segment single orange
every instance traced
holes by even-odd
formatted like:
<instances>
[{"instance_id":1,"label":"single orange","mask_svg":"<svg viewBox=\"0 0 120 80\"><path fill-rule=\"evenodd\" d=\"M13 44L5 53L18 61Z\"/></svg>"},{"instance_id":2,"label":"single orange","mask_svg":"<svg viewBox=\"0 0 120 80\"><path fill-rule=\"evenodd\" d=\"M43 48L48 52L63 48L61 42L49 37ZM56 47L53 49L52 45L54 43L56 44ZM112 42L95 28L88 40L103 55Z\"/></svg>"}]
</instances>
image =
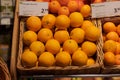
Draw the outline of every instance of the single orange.
<instances>
[{"instance_id":1,"label":"single orange","mask_svg":"<svg viewBox=\"0 0 120 80\"><path fill-rule=\"evenodd\" d=\"M86 28L93 26L95 25L89 20L84 20L81 26L82 29L85 30L86 30Z\"/></svg>"},{"instance_id":2,"label":"single orange","mask_svg":"<svg viewBox=\"0 0 120 80\"><path fill-rule=\"evenodd\" d=\"M47 51L52 53L53 54L57 54L60 50L60 43L55 39L50 39L46 42L45 47Z\"/></svg>"},{"instance_id":3,"label":"single orange","mask_svg":"<svg viewBox=\"0 0 120 80\"><path fill-rule=\"evenodd\" d=\"M54 28L55 23L56 19L56 17L52 14L47 14L43 16L42 19L42 26L45 28L49 28L50 29Z\"/></svg>"},{"instance_id":4,"label":"single orange","mask_svg":"<svg viewBox=\"0 0 120 80\"><path fill-rule=\"evenodd\" d=\"M78 50L75 51L72 55L72 61L73 65L80 66L86 65L87 63L88 58L87 54L83 51L78 49Z\"/></svg>"},{"instance_id":5,"label":"single orange","mask_svg":"<svg viewBox=\"0 0 120 80\"><path fill-rule=\"evenodd\" d=\"M52 13L58 13L58 9L59 10L61 6L59 2L56 0L54 1L49 2L49 11Z\"/></svg>"},{"instance_id":6,"label":"single orange","mask_svg":"<svg viewBox=\"0 0 120 80\"><path fill-rule=\"evenodd\" d=\"M97 51L97 47L95 43L88 41L84 41L86 42L83 42L81 46L81 50L83 50L89 57L93 56L96 52Z\"/></svg>"},{"instance_id":7,"label":"single orange","mask_svg":"<svg viewBox=\"0 0 120 80\"><path fill-rule=\"evenodd\" d=\"M88 58L87 62L87 66L90 66L95 64L95 60L92 58Z\"/></svg>"},{"instance_id":8,"label":"single orange","mask_svg":"<svg viewBox=\"0 0 120 80\"><path fill-rule=\"evenodd\" d=\"M64 15L69 16L70 12L68 8L69 7L63 6L58 10L58 15Z\"/></svg>"},{"instance_id":9,"label":"single orange","mask_svg":"<svg viewBox=\"0 0 120 80\"><path fill-rule=\"evenodd\" d=\"M24 51L21 56L22 65L25 67L35 67L36 66L37 58L37 57L34 52L30 51Z\"/></svg>"},{"instance_id":10,"label":"single orange","mask_svg":"<svg viewBox=\"0 0 120 80\"><path fill-rule=\"evenodd\" d=\"M103 30L106 34L107 33L111 31L116 31L116 27L114 23L112 22L105 22L103 25Z\"/></svg>"},{"instance_id":11,"label":"single orange","mask_svg":"<svg viewBox=\"0 0 120 80\"><path fill-rule=\"evenodd\" d=\"M72 61L71 59L71 55L67 52L66 51L62 51L58 53L58 55L57 53L55 58L56 60L56 65L59 66L65 67L66 66L70 66Z\"/></svg>"},{"instance_id":12,"label":"single orange","mask_svg":"<svg viewBox=\"0 0 120 80\"><path fill-rule=\"evenodd\" d=\"M82 23L83 23L84 19L83 15L79 12L73 12L69 15L70 21L71 28L72 27L81 27Z\"/></svg>"},{"instance_id":13,"label":"single orange","mask_svg":"<svg viewBox=\"0 0 120 80\"><path fill-rule=\"evenodd\" d=\"M107 51L112 52L114 53L116 50L116 46L117 48L116 43L116 42L112 40L106 40L103 45L103 51L105 52L109 52Z\"/></svg>"},{"instance_id":14,"label":"single orange","mask_svg":"<svg viewBox=\"0 0 120 80\"><path fill-rule=\"evenodd\" d=\"M84 30L85 32L85 39L91 41L95 42L96 41L100 38L101 33L99 28L95 26L90 26L92 27L88 27Z\"/></svg>"},{"instance_id":15,"label":"single orange","mask_svg":"<svg viewBox=\"0 0 120 80\"><path fill-rule=\"evenodd\" d=\"M61 29L68 29L66 28L70 27L70 20L68 16L64 15L59 15L56 17L56 21L55 24L56 28Z\"/></svg>"},{"instance_id":16,"label":"single orange","mask_svg":"<svg viewBox=\"0 0 120 80\"><path fill-rule=\"evenodd\" d=\"M45 52L41 54L38 59L39 65L40 66L49 67L54 65L55 63L55 58L53 54L49 52Z\"/></svg>"},{"instance_id":17,"label":"single orange","mask_svg":"<svg viewBox=\"0 0 120 80\"><path fill-rule=\"evenodd\" d=\"M32 16L28 17L26 21L26 25L28 29L36 32L41 28L41 19L39 17L35 16Z\"/></svg>"},{"instance_id":18,"label":"single orange","mask_svg":"<svg viewBox=\"0 0 120 80\"><path fill-rule=\"evenodd\" d=\"M115 64L115 56L113 52L105 52L104 55L104 64L106 65L110 65L111 66Z\"/></svg>"},{"instance_id":19,"label":"single orange","mask_svg":"<svg viewBox=\"0 0 120 80\"><path fill-rule=\"evenodd\" d=\"M80 10L81 14L85 17L89 17L91 14L91 7L88 5L86 4L82 6Z\"/></svg>"},{"instance_id":20,"label":"single orange","mask_svg":"<svg viewBox=\"0 0 120 80\"><path fill-rule=\"evenodd\" d=\"M70 54L74 54L72 53L74 52L78 49L78 45L76 41L72 39L70 39L66 40L63 44L63 50L69 52Z\"/></svg>"},{"instance_id":21,"label":"single orange","mask_svg":"<svg viewBox=\"0 0 120 80\"><path fill-rule=\"evenodd\" d=\"M59 31L55 31L54 36L55 39L59 41L60 44L63 44L66 40L70 39L69 32L66 30L57 30Z\"/></svg>"},{"instance_id":22,"label":"single orange","mask_svg":"<svg viewBox=\"0 0 120 80\"><path fill-rule=\"evenodd\" d=\"M78 3L74 0L70 0L67 5L68 9L69 9L70 13L77 11L78 7Z\"/></svg>"},{"instance_id":23,"label":"single orange","mask_svg":"<svg viewBox=\"0 0 120 80\"><path fill-rule=\"evenodd\" d=\"M83 29L79 28L75 28L71 30L73 31L70 32L70 38L74 40L78 43L82 43L84 41L85 37L85 31Z\"/></svg>"},{"instance_id":24,"label":"single orange","mask_svg":"<svg viewBox=\"0 0 120 80\"><path fill-rule=\"evenodd\" d=\"M37 36L39 41L44 42L44 43L48 40L52 38L53 38L53 34L51 30L47 28L41 28L43 29L39 29L41 30L39 31Z\"/></svg>"},{"instance_id":25,"label":"single orange","mask_svg":"<svg viewBox=\"0 0 120 80\"><path fill-rule=\"evenodd\" d=\"M45 51L45 47L43 43L39 41L34 41L34 43L33 41L29 47L31 51L32 51L38 56L44 52Z\"/></svg>"},{"instance_id":26,"label":"single orange","mask_svg":"<svg viewBox=\"0 0 120 80\"><path fill-rule=\"evenodd\" d=\"M23 42L25 45L29 45L33 42L37 40L37 34L33 31L27 30L29 31L25 31L23 34Z\"/></svg>"},{"instance_id":27,"label":"single orange","mask_svg":"<svg viewBox=\"0 0 120 80\"><path fill-rule=\"evenodd\" d=\"M108 40L112 40L117 41L119 40L119 36L116 32L112 31L110 33L109 31L106 35L106 39Z\"/></svg>"}]
</instances>

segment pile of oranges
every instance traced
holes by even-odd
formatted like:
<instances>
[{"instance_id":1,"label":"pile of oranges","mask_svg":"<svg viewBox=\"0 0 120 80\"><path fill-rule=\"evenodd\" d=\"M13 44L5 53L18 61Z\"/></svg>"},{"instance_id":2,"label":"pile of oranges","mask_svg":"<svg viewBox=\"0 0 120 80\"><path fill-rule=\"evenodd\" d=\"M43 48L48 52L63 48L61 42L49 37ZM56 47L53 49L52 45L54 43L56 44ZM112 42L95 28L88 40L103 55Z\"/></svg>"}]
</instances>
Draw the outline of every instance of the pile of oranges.
<instances>
[{"instance_id":1,"label":"pile of oranges","mask_svg":"<svg viewBox=\"0 0 120 80\"><path fill-rule=\"evenodd\" d=\"M23 52L21 56L22 64L25 67L44 66L44 67L55 66L59 66L64 67L73 65L76 66L82 66L86 65L89 66L94 65L96 60L92 57L97 54L97 47L96 42L100 37L101 32L100 31L90 20L85 20L85 18L90 16L90 12L91 10L89 5L83 5L80 10L78 7L78 5L75 0L63 0L67 2L63 4L62 0L51 0L53 1L49 2L49 14L45 14L45 15L41 17L35 16L29 16L25 22L25 26L27 29L28 30L24 31L22 39L23 39L23 43L24 47L23 48Z\"/></svg>"},{"instance_id":2,"label":"pile of oranges","mask_svg":"<svg viewBox=\"0 0 120 80\"><path fill-rule=\"evenodd\" d=\"M82 66L87 65L89 66L95 64L95 59L92 57L97 53L97 49L96 42L99 38L100 36L100 30L89 20L84 20L84 19L83 15L79 12L72 12L69 17L65 15L60 15L56 16L52 14L46 14L46 15L42 17L32 16L28 17L26 21L26 26L27 30L23 33L23 40L24 48L22 56L21 55L22 64L24 67L43 66L47 67L52 66L62 66L62 67L74 65L77 66Z\"/></svg>"},{"instance_id":3,"label":"pile of oranges","mask_svg":"<svg viewBox=\"0 0 120 80\"><path fill-rule=\"evenodd\" d=\"M120 63L120 36L119 38L120 34L120 24L117 25L112 22L105 22L103 25L103 40L104 42L103 47L104 57L104 61L105 65L111 65L109 66L114 65L119 65Z\"/></svg>"}]
</instances>

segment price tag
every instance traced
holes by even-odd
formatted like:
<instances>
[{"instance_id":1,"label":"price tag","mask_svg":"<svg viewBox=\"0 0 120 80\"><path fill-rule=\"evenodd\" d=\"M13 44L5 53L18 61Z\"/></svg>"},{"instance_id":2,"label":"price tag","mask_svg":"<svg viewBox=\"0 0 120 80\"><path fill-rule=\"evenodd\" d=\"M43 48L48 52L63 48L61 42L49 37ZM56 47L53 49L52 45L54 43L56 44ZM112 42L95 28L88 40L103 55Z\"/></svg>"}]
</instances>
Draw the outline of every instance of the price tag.
<instances>
[{"instance_id":1,"label":"price tag","mask_svg":"<svg viewBox=\"0 0 120 80\"><path fill-rule=\"evenodd\" d=\"M120 16L120 1L115 1L113 2L108 2L93 4L91 4L92 12L92 18L96 18L109 17L116 16Z\"/></svg>"},{"instance_id":2,"label":"price tag","mask_svg":"<svg viewBox=\"0 0 120 80\"><path fill-rule=\"evenodd\" d=\"M43 15L48 14L48 2L42 2L28 1L21 1L19 5L19 16L45 16Z\"/></svg>"},{"instance_id":3,"label":"price tag","mask_svg":"<svg viewBox=\"0 0 120 80\"><path fill-rule=\"evenodd\" d=\"M10 25L11 24L10 19L11 18L2 18L1 21L1 25Z\"/></svg>"}]
</instances>

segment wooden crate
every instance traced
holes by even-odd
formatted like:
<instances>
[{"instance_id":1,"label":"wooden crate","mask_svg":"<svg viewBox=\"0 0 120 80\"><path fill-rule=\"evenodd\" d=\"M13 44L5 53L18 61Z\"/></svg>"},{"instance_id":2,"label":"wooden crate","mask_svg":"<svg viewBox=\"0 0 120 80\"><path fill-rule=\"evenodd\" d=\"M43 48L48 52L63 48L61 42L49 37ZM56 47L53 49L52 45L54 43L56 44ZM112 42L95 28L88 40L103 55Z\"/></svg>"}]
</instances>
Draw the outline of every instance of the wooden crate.
<instances>
[{"instance_id":1,"label":"wooden crate","mask_svg":"<svg viewBox=\"0 0 120 80\"><path fill-rule=\"evenodd\" d=\"M32 75L32 74L36 75L34 74L39 75L37 74L45 75L49 74L50 75L69 75L74 74L72 75L77 74L95 74L100 73L101 64L100 66L99 62L100 64L100 58L101 60L99 53L100 55L100 51L98 50L102 50L99 48L101 47L100 43L101 45L100 40L101 42L101 36L100 39L96 42L97 48L97 52L95 56L96 56L96 63L94 65L90 66L86 66L86 65L81 67L79 66L75 66L59 67L57 66L47 67L35 66L37 67L27 68L23 67L21 61L21 56L23 52L23 39L22 41L23 34L25 30L25 20L23 17L20 21L20 31L19 38L20 36L19 43L19 48L17 62L17 70L18 70L20 74L29 75L27 74ZM92 22L96 25L97 25L96 20L92 20Z\"/></svg>"}]
</instances>

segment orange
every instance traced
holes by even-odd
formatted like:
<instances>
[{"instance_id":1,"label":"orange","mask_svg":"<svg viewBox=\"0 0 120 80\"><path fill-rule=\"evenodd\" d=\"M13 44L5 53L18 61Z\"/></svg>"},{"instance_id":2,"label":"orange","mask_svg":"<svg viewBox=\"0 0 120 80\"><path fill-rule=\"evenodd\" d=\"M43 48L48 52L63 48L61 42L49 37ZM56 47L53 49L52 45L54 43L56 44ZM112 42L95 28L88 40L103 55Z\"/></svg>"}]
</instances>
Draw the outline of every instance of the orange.
<instances>
[{"instance_id":1,"label":"orange","mask_svg":"<svg viewBox=\"0 0 120 80\"><path fill-rule=\"evenodd\" d=\"M41 54L38 59L39 65L40 66L49 67L54 65L55 63L55 58L53 54L49 52L45 52Z\"/></svg>"},{"instance_id":2,"label":"orange","mask_svg":"<svg viewBox=\"0 0 120 80\"><path fill-rule=\"evenodd\" d=\"M103 25L103 30L106 34L107 33L111 31L116 31L116 27L114 23L112 22L105 22Z\"/></svg>"},{"instance_id":3,"label":"orange","mask_svg":"<svg viewBox=\"0 0 120 80\"><path fill-rule=\"evenodd\" d=\"M74 28L70 33L70 38L74 40L78 43L82 43L83 42L85 37L85 33L83 29L79 28Z\"/></svg>"},{"instance_id":4,"label":"orange","mask_svg":"<svg viewBox=\"0 0 120 80\"><path fill-rule=\"evenodd\" d=\"M30 30L26 31L23 33L23 43L27 45L30 45L32 42L37 40L37 34L33 31L28 31Z\"/></svg>"},{"instance_id":5,"label":"orange","mask_svg":"<svg viewBox=\"0 0 120 80\"><path fill-rule=\"evenodd\" d=\"M81 46L81 50L83 50L89 57L94 55L96 53L97 49L97 47L95 43L88 41L84 41L86 42L83 42Z\"/></svg>"},{"instance_id":6,"label":"orange","mask_svg":"<svg viewBox=\"0 0 120 80\"><path fill-rule=\"evenodd\" d=\"M94 3L100 3L104 1L105 0L94 0L93 4Z\"/></svg>"},{"instance_id":7,"label":"orange","mask_svg":"<svg viewBox=\"0 0 120 80\"><path fill-rule=\"evenodd\" d=\"M60 4L62 6L66 6L70 0L57 0Z\"/></svg>"},{"instance_id":8,"label":"orange","mask_svg":"<svg viewBox=\"0 0 120 80\"><path fill-rule=\"evenodd\" d=\"M32 67L36 66L37 58L37 57L34 52L30 51L26 51L22 53L21 57L22 65L25 67Z\"/></svg>"},{"instance_id":9,"label":"orange","mask_svg":"<svg viewBox=\"0 0 120 80\"><path fill-rule=\"evenodd\" d=\"M60 44L57 40L53 39L50 39L46 42L45 47L47 51L52 53L53 54L57 54L60 50Z\"/></svg>"},{"instance_id":10,"label":"orange","mask_svg":"<svg viewBox=\"0 0 120 80\"><path fill-rule=\"evenodd\" d=\"M116 47L115 54L120 54L120 43L118 42L116 42Z\"/></svg>"},{"instance_id":11,"label":"orange","mask_svg":"<svg viewBox=\"0 0 120 80\"><path fill-rule=\"evenodd\" d=\"M71 57L69 53L65 51L62 51L58 53L58 55L57 53L55 58L56 60L56 65L59 66L65 67L66 66L70 66L71 64L71 60L72 62Z\"/></svg>"},{"instance_id":12,"label":"orange","mask_svg":"<svg viewBox=\"0 0 120 80\"><path fill-rule=\"evenodd\" d=\"M69 16L70 12L68 8L69 7L63 6L58 10L58 15L64 15Z\"/></svg>"},{"instance_id":13,"label":"orange","mask_svg":"<svg viewBox=\"0 0 120 80\"><path fill-rule=\"evenodd\" d=\"M118 26L117 24L116 31L120 37L120 23Z\"/></svg>"},{"instance_id":14,"label":"orange","mask_svg":"<svg viewBox=\"0 0 120 80\"><path fill-rule=\"evenodd\" d=\"M78 49L78 45L76 41L72 39L70 39L66 40L63 44L63 50L69 52L70 54L74 54L72 53L74 52Z\"/></svg>"},{"instance_id":15,"label":"orange","mask_svg":"<svg viewBox=\"0 0 120 80\"><path fill-rule=\"evenodd\" d=\"M67 30L59 30L54 33L54 38L59 41L60 44L63 44L66 40L70 39L70 38L69 34Z\"/></svg>"},{"instance_id":16,"label":"orange","mask_svg":"<svg viewBox=\"0 0 120 80\"><path fill-rule=\"evenodd\" d=\"M51 30L47 28L43 28L39 30L41 31L38 32L38 40L40 40L40 41L45 43L46 41L52 38L53 38L53 34Z\"/></svg>"},{"instance_id":17,"label":"orange","mask_svg":"<svg viewBox=\"0 0 120 80\"><path fill-rule=\"evenodd\" d=\"M80 27L82 24L84 19L81 13L79 12L74 12L72 13L71 13L69 17L70 19L70 23L71 27Z\"/></svg>"},{"instance_id":18,"label":"orange","mask_svg":"<svg viewBox=\"0 0 120 80\"><path fill-rule=\"evenodd\" d=\"M78 10L76 11L80 12L82 6L85 5L83 1L79 0L77 0L78 2Z\"/></svg>"},{"instance_id":19,"label":"orange","mask_svg":"<svg viewBox=\"0 0 120 80\"><path fill-rule=\"evenodd\" d=\"M43 2L43 0L34 0L38 2Z\"/></svg>"},{"instance_id":20,"label":"orange","mask_svg":"<svg viewBox=\"0 0 120 80\"><path fill-rule=\"evenodd\" d=\"M113 52L105 52L104 55L104 61L105 65L107 65L111 66L115 64L115 56Z\"/></svg>"},{"instance_id":21,"label":"orange","mask_svg":"<svg viewBox=\"0 0 120 80\"><path fill-rule=\"evenodd\" d=\"M45 51L45 47L43 43L39 41L35 41L33 42L32 42L30 46L30 50L32 51L38 56L44 52Z\"/></svg>"},{"instance_id":22,"label":"orange","mask_svg":"<svg viewBox=\"0 0 120 80\"><path fill-rule=\"evenodd\" d=\"M119 36L116 32L112 31L110 33L109 31L106 35L106 39L108 40L112 40L117 41L119 40Z\"/></svg>"},{"instance_id":23,"label":"orange","mask_svg":"<svg viewBox=\"0 0 120 80\"><path fill-rule=\"evenodd\" d=\"M41 19L39 17L35 16L32 16L28 17L26 21L26 25L28 29L36 32L41 28Z\"/></svg>"},{"instance_id":24,"label":"orange","mask_svg":"<svg viewBox=\"0 0 120 80\"><path fill-rule=\"evenodd\" d=\"M85 29L87 28L95 25L89 20L84 20L81 27L83 30L87 30Z\"/></svg>"},{"instance_id":25,"label":"orange","mask_svg":"<svg viewBox=\"0 0 120 80\"><path fill-rule=\"evenodd\" d=\"M116 54L118 55L115 55L115 63L116 65L120 65L120 54Z\"/></svg>"},{"instance_id":26,"label":"orange","mask_svg":"<svg viewBox=\"0 0 120 80\"><path fill-rule=\"evenodd\" d=\"M61 6L59 2L56 0L54 1L49 2L49 11L52 13L58 13L58 9L59 10Z\"/></svg>"},{"instance_id":27,"label":"orange","mask_svg":"<svg viewBox=\"0 0 120 80\"><path fill-rule=\"evenodd\" d=\"M90 66L95 64L95 60L92 58L88 58L87 62L87 66Z\"/></svg>"},{"instance_id":28,"label":"orange","mask_svg":"<svg viewBox=\"0 0 120 80\"><path fill-rule=\"evenodd\" d=\"M64 15L58 15L56 19L56 20L55 24L56 28L61 29L67 29L70 25L70 20L68 16Z\"/></svg>"},{"instance_id":29,"label":"orange","mask_svg":"<svg viewBox=\"0 0 120 80\"><path fill-rule=\"evenodd\" d=\"M77 11L78 7L78 3L76 1L72 0L70 0L67 5L68 9L69 9L70 13Z\"/></svg>"},{"instance_id":30,"label":"orange","mask_svg":"<svg viewBox=\"0 0 120 80\"><path fill-rule=\"evenodd\" d=\"M76 50L73 54L72 57L72 61L73 65L80 66L86 65L87 63L88 57L84 51L80 50Z\"/></svg>"},{"instance_id":31,"label":"orange","mask_svg":"<svg viewBox=\"0 0 120 80\"><path fill-rule=\"evenodd\" d=\"M45 28L49 28L50 29L54 28L55 23L56 19L56 17L52 14L47 14L43 16L42 19L42 26Z\"/></svg>"},{"instance_id":32,"label":"orange","mask_svg":"<svg viewBox=\"0 0 120 80\"><path fill-rule=\"evenodd\" d=\"M85 17L89 17L91 14L91 7L88 5L86 4L81 7L80 11L84 18Z\"/></svg>"},{"instance_id":33,"label":"orange","mask_svg":"<svg viewBox=\"0 0 120 80\"><path fill-rule=\"evenodd\" d=\"M108 40L104 42L103 46L103 50L104 52L108 52L109 51L114 53L116 49L116 42L112 40Z\"/></svg>"},{"instance_id":34,"label":"orange","mask_svg":"<svg viewBox=\"0 0 120 80\"><path fill-rule=\"evenodd\" d=\"M100 37L101 34L100 29L94 26L93 26L86 28L85 33L85 39L91 41L97 41Z\"/></svg>"}]
</instances>

